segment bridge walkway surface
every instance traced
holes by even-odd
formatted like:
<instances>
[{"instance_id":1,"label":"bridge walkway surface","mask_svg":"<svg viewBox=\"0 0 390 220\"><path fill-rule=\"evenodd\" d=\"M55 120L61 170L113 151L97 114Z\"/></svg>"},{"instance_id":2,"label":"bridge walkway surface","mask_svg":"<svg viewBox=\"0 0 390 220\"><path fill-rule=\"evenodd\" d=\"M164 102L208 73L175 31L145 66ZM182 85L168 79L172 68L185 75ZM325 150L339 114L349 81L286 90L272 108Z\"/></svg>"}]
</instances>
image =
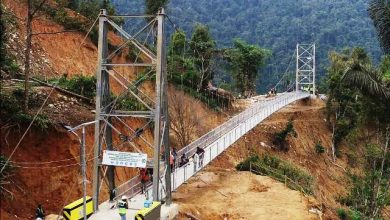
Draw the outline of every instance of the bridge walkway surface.
<instances>
[{"instance_id":1,"label":"bridge walkway surface","mask_svg":"<svg viewBox=\"0 0 390 220\"><path fill-rule=\"evenodd\" d=\"M181 167L177 167L171 175L172 190L175 190L215 158L249 131L269 116L285 106L298 100L306 98L311 94L304 92L292 92L288 93L282 93L272 99L268 99L255 102L245 110L209 132L182 149L176 154L179 159L184 152L189 159L195 154L197 147L203 148L205 152L203 158L203 162L201 166L192 159L185 165ZM130 207L128 214L127 219L134 219L135 212L142 207L144 200L152 195L152 188L151 184L148 185L146 194L141 196L141 183L139 177L137 176L117 187L116 191L117 199L124 195L128 198L131 198ZM107 201L99 205L99 211L89 218L93 220L107 219L108 216L111 219L120 219L118 213L118 209L110 209L110 202ZM162 175L160 183L160 198L165 198L165 186L164 175Z\"/></svg>"}]
</instances>

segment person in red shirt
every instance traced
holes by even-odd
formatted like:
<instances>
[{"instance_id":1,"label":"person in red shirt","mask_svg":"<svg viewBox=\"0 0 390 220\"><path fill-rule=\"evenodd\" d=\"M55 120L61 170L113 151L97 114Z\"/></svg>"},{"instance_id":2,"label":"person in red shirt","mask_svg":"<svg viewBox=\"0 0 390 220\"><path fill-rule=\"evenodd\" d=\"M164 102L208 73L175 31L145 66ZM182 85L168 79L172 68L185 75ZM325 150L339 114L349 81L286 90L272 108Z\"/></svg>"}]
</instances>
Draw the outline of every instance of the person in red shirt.
<instances>
[{"instance_id":1,"label":"person in red shirt","mask_svg":"<svg viewBox=\"0 0 390 220\"><path fill-rule=\"evenodd\" d=\"M172 172L174 169L174 157L171 151L170 156L170 166Z\"/></svg>"},{"instance_id":2,"label":"person in red shirt","mask_svg":"<svg viewBox=\"0 0 390 220\"><path fill-rule=\"evenodd\" d=\"M148 169L143 168L140 170L141 186L141 193L144 194L146 190L146 184L149 180L149 174L147 170Z\"/></svg>"}]
</instances>

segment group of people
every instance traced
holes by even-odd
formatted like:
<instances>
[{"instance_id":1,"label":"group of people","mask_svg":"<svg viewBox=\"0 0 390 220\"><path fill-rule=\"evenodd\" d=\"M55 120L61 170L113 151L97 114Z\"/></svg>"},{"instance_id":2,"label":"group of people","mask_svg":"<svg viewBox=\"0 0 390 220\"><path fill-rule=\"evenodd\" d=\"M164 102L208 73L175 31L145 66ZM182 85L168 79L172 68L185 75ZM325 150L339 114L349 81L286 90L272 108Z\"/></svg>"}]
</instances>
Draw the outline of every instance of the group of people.
<instances>
[{"instance_id":1,"label":"group of people","mask_svg":"<svg viewBox=\"0 0 390 220\"><path fill-rule=\"evenodd\" d=\"M196 169L203 166L204 153L205 153L204 149L200 147L197 147L195 154L193 156L194 166L195 164L194 169ZM184 166L189 162L189 158L187 157L186 153L183 153L180 159L179 166L180 167Z\"/></svg>"},{"instance_id":2,"label":"group of people","mask_svg":"<svg viewBox=\"0 0 390 220\"><path fill-rule=\"evenodd\" d=\"M277 93L276 88L274 87L269 90L267 95L270 96L275 96Z\"/></svg>"}]
</instances>

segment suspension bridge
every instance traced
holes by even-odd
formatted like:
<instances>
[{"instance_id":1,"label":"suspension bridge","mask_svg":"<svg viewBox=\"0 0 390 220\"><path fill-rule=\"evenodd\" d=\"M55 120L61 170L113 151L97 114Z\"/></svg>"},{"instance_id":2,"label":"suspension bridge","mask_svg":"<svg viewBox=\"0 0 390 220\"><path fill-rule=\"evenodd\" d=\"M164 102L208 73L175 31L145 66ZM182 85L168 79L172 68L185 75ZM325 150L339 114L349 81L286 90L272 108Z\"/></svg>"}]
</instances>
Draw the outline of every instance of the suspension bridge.
<instances>
[{"instance_id":1,"label":"suspension bridge","mask_svg":"<svg viewBox=\"0 0 390 220\"><path fill-rule=\"evenodd\" d=\"M204 150L203 161L201 165L192 160L172 171L169 165L170 152L169 137L169 120L167 94L167 77L164 20L167 16L162 8L156 16L127 15L115 16L125 18L151 18L149 22L136 33L132 35L113 22L104 9L101 12L99 18L99 32L96 107L93 184L93 204L95 212L90 218L94 220L119 218L118 212L113 209L114 203L108 201L98 205L101 179L107 178L109 192L115 192L115 199L120 199L123 195L130 199L131 208L127 214L130 219L134 219L135 210L141 209L146 198L156 201L165 201L167 205L171 205L171 192L179 187L243 136L249 131L278 110L298 100L307 98L311 95L309 90L303 88L310 87L314 94L315 88L315 44L298 44L296 50L296 60L295 83L286 90L292 92L284 92L270 98L255 102L245 110L207 133L187 146L178 151L176 158L180 158L184 154L190 159L199 147ZM108 166L104 170L99 158L103 149L114 150L113 132L118 133L123 139L140 152L133 142L134 138L140 138L149 146L153 148L152 164L153 168L153 179L146 187L146 193L141 194L141 182L139 176L135 177L115 188L114 166ZM156 96L154 100L138 88L123 75L119 73L118 68L129 67L135 68L142 67L149 67L150 71L146 75L150 74L155 70L156 80ZM130 94L146 107L147 111L124 111L115 109L116 100L110 101L110 78L120 84L125 90L119 97L125 94ZM112 59L126 44L132 44L148 59L141 63L137 63L138 55L133 63L111 63ZM132 134L123 134L110 119L115 118L126 124L126 120L120 120L124 117L142 118L147 123L140 129L130 129ZM107 34L109 25L114 29L124 38L125 42L112 53L108 54L108 39ZM154 144L150 143L142 137L142 130L154 122ZM156 53L149 50L147 45L149 33L155 33L152 41L156 43ZM145 40L141 41L135 38L146 31ZM163 149L164 154L161 158L161 149ZM130 128L130 123L125 127ZM295 90L291 91L293 85Z\"/></svg>"}]
</instances>

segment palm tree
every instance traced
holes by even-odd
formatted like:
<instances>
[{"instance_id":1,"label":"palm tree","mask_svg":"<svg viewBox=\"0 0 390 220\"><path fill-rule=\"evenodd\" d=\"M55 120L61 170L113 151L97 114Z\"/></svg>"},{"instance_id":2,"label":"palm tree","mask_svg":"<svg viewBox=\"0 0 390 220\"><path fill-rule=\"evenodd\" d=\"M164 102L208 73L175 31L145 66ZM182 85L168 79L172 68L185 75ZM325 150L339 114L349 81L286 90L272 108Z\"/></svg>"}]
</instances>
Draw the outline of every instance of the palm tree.
<instances>
[{"instance_id":1,"label":"palm tree","mask_svg":"<svg viewBox=\"0 0 390 220\"><path fill-rule=\"evenodd\" d=\"M360 90L366 95L373 97L379 98L379 99L383 98L388 101L390 100L390 87L386 85L384 78L384 74L381 70L374 67L370 64L363 64L358 62L354 62L347 67L343 76L342 77L342 81L348 85L356 87Z\"/></svg>"}]
</instances>

